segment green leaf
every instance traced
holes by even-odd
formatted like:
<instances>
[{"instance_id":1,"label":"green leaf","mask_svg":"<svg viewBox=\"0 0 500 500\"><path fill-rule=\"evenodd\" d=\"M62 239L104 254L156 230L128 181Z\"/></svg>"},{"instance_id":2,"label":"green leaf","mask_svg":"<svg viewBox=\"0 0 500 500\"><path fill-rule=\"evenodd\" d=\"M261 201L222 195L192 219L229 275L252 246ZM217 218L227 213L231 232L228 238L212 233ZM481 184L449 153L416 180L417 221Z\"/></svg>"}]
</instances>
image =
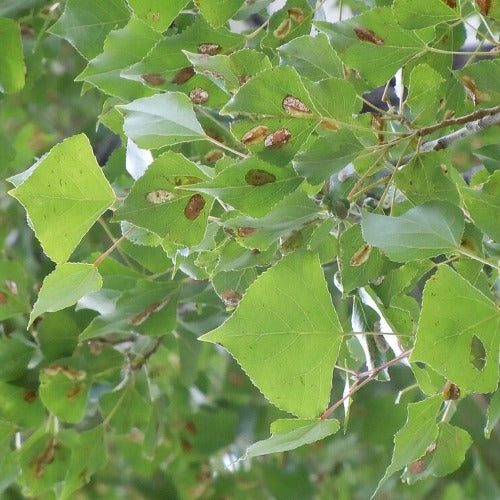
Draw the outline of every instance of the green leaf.
<instances>
[{"instance_id":1,"label":"green leaf","mask_svg":"<svg viewBox=\"0 0 500 500\"><path fill-rule=\"evenodd\" d=\"M282 236L299 229L305 224L318 216L318 206L304 193L297 190L286 197L277 204L264 216L260 218L255 218L244 215L236 215L230 212L223 221L225 227L233 228L240 237L239 241L241 245L251 249L265 250L274 242Z\"/></svg>"},{"instance_id":2,"label":"green leaf","mask_svg":"<svg viewBox=\"0 0 500 500\"><path fill-rule=\"evenodd\" d=\"M49 362L59 358L71 356L78 343L78 338L80 330L73 316L67 311L59 311L44 317L37 327L37 340L45 359Z\"/></svg>"},{"instance_id":3,"label":"green leaf","mask_svg":"<svg viewBox=\"0 0 500 500\"><path fill-rule=\"evenodd\" d=\"M18 452L18 470L20 474L18 481L22 487L23 494L29 496L39 496L44 493L48 493L53 488L55 484L63 481L65 477L70 459L71 450L62 444L59 438L48 433L43 426L31 435L22 445Z\"/></svg>"},{"instance_id":4,"label":"green leaf","mask_svg":"<svg viewBox=\"0 0 500 500\"><path fill-rule=\"evenodd\" d=\"M495 82L500 78L500 60L493 61L481 61L467 66L460 70L455 72L456 77L463 83L469 97L475 105L485 106L487 107L497 104L500 99L500 90L498 86Z\"/></svg>"},{"instance_id":5,"label":"green leaf","mask_svg":"<svg viewBox=\"0 0 500 500\"><path fill-rule=\"evenodd\" d=\"M260 217L266 215L270 209L286 195L295 189L302 181L291 168L276 167L254 158L250 158L225 169L213 180L198 184L186 188L204 193L216 197L235 208L254 217Z\"/></svg>"},{"instance_id":6,"label":"green leaf","mask_svg":"<svg viewBox=\"0 0 500 500\"><path fill-rule=\"evenodd\" d=\"M108 94L129 100L147 95L151 93L142 83L120 77L122 70L139 61L161 40L161 34L134 16L130 20L124 28L110 32L106 39L103 52L90 61L85 69L79 74L75 80L88 82ZM132 45L129 40L135 40Z\"/></svg>"},{"instance_id":7,"label":"green leaf","mask_svg":"<svg viewBox=\"0 0 500 500\"><path fill-rule=\"evenodd\" d=\"M445 79L435 70L427 64L419 64L413 68L410 77L408 95L406 102L409 105L414 116L412 123L415 127L432 124L436 122L436 113L439 109L439 105L444 96L444 87Z\"/></svg>"},{"instance_id":8,"label":"green leaf","mask_svg":"<svg viewBox=\"0 0 500 500\"><path fill-rule=\"evenodd\" d=\"M46 412L38 396L37 391L11 384L6 383L2 381L0 384L0 414L1 420L5 420L14 423L22 429L32 429L41 426L46 416Z\"/></svg>"},{"instance_id":9,"label":"green leaf","mask_svg":"<svg viewBox=\"0 0 500 500\"><path fill-rule=\"evenodd\" d=\"M83 133L69 138L57 145L24 173L28 178L9 193L21 202L27 211L30 223L46 254L57 263L65 262L83 237L95 222L114 201L115 195L97 163L88 139ZM14 183L16 179L11 177L10 181Z\"/></svg>"},{"instance_id":10,"label":"green leaf","mask_svg":"<svg viewBox=\"0 0 500 500\"><path fill-rule=\"evenodd\" d=\"M0 336L0 379L8 381L12 381L20 379L27 373L29 364L35 355L35 345L27 341L25 337L18 334Z\"/></svg>"},{"instance_id":11,"label":"green leaf","mask_svg":"<svg viewBox=\"0 0 500 500\"><path fill-rule=\"evenodd\" d=\"M398 23L405 29L414 29L423 28L429 26L434 26L440 23L454 20L460 16L458 10L451 8L443 0L395 0L393 7L394 13Z\"/></svg>"},{"instance_id":12,"label":"green leaf","mask_svg":"<svg viewBox=\"0 0 500 500\"><path fill-rule=\"evenodd\" d=\"M167 152L158 157L148 168L145 174L137 180L123 204L115 213L114 218L118 220L125 220L151 231L173 243L191 246L198 244L202 239L205 233L207 225L207 219L214 200L209 196L184 190L181 188L208 179L207 175L193 163L179 153Z\"/></svg>"},{"instance_id":13,"label":"green leaf","mask_svg":"<svg viewBox=\"0 0 500 500\"><path fill-rule=\"evenodd\" d=\"M272 68L271 63L266 55L261 52L250 49L243 49L232 53L229 56L220 54L208 57L204 54L188 52L183 52L192 64L196 72L208 75L215 83L222 87L228 92L234 93L243 84L249 79L261 71ZM224 81L224 86L221 82L222 78Z\"/></svg>"},{"instance_id":14,"label":"green leaf","mask_svg":"<svg viewBox=\"0 0 500 500\"><path fill-rule=\"evenodd\" d=\"M232 115L244 113L269 117L280 117L287 118L291 117L311 119L315 113L315 107L298 73L294 68L287 66L270 68L259 73L243 86L239 90L221 110L221 115ZM288 105L285 99L292 97L299 101L295 106L293 101Z\"/></svg>"},{"instance_id":15,"label":"green leaf","mask_svg":"<svg viewBox=\"0 0 500 500\"><path fill-rule=\"evenodd\" d=\"M461 466L465 459L465 455L472 442L472 440L468 432L458 427L453 426L446 422L442 422L438 424L439 433L435 443L431 445L428 452L420 459L412 463L403 476L410 484L417 480L425 479L431 476L438 477L442 477L455 471Z\"/></svg>"},{"instance_id":16,"label":"green leaf","mask_svg":"<svg viewBox=\"0 0 500 500\"><path fill-rule=\"evenodd\" d=\"M488 180L483 186L481 190L460 186L460 191L467 209L475 223L489 236L500 243L500 170L497 170L490 176Z\"/></svg>"},{"instance_id":17,"label":"green leaf","mask_svg":"<svg viewBox=\"0 0 500 500\"><path fill-rule=\"evenodd\" d=\"M25 81L25 68L20 28L18 23L10 19L4 18L0 18L0 42L2 49L0 53L0 92L13 93L20 91L24 87Z\"/></svg>"},{"instance_id":18,"label":"green leaf","mask_svg":"<svg viewBox=\"0 0 500 500\"><path fill-rule=\"evenodd\" d=\"M82 297L87 294L99 290L102 285L102 279L96 267L90 264L78 263L65 263L57 266L54 271L47 276L43 282L36 302L33 307L28 325L28 329L35 319L45 312L52 312L61 310L74 304Z\"/></svg>"},{"instance_id":19,"label":"green leaf","mask_svg":"<svg viewBox=\"0 0 500 500\"><path fill-rule=\"evenodd\" d=\"M217 28L224 24L240 9L244 2L244 0L196 0L195 2L204 18L213 26Z\"/></svg>"},{"instance_id":20,"label":"green leaf","mask_svg":"<svg viewBox=\"0 0 500 500\"><path fill-rule=\"evenodd\" d=\"M271 16L268 27L266 36L263 38L261 43L263 47L274 49L283 44L288 42L294 38L309 34L311 30L312 9L306 0L288 0L282 8Z\"/></svg>"},{"instance_id":21,"label":"green leaf","mask_svg":"<svg viewBox=\"0 0 500 500\"><path fill-rule=\"evenodd\" d=\"M249 288L235 312L221 327L201 337L202 340L221 344L231 352L254 383L273 404L302 418L312 418L323 412L329 401L333 368L341 342L342 330L330 297L318 257L309 253L297 252L283 258L278 264L260 276Z\"/></svg>"},{"instance_id":22,"label":"green leaf","mask_svg":"<svg viewBox=\"0 0 500 500\"><path fill-rule=\"evenodd\" d=\"M363 237L367 243L382 250L390 259L396 262L404 262L422 259L448 253L458 249L464 229L464 217L462 211L456 206L446 202L438 201L431 201L408 210L405 214L398 217L385 216L368 213L363 214L362 227Z\"/></svg>"},{"instance_id":23,"label":"green leaf","mask_svg":"<svg viewBox=\"0 0 500 500\"><path fill-rule=\"evenodd\" d=\"M272 422L271 427L272 436L265 440L254 443L247 449L243 459L246 459L269 454L293 450L301 446L319 441L337 432L340 427L339 421L335 419L320 420L296 419L282 419Z\"/></svg>"},{"instance_id":24,"label":"green leaf","mask_svg":"<svg viewBox=\"0 0 500 500\"><path fill-rule=\"evenodd\" d=\"M493 430L497 424L500 419L500 391L497 390L492 396L489 404L488 409L487 415L488 415L487 423L484 429L484 433L485 437L489 439Z\"/></svg>"},{"instance_id":25,"label":"green leaf","mask_svg":"<svg viewBox=\"0 0 500 500\"><path fill-rule=\"evenodd\" d=\"M40 397L47 409L52 413L65 422L76 423L80 421L85 415L90 387L87 372L78 368L78 363L71 367L72 362L65 362L64 358L57 363L48 366L40 372Z\"/></svg>"},{"instance_id":26,"label":"green leaf","mask_svg":"<svg viewBox=\"0 0 500 500\"><path fill-rule=\"evenodd\" d=\"M396 172L394 179L397 186L405 195L409 200L418 205L428 201L438 199L450 202L454 204L458 204L460 197L451 172L452 168L449 153L445 151L435 151L427 153L415 155L404 167Z\"/></svg>"},{"instance_id":27,"label":"green leaf","mask_svg":"<svg viewBox=\"0 0 500 500\"><path fill-rule=\"evenodd\" d=\"M176 92L164 93L136 100L127 105L119 106L119 108L125 110L124 130L127 136L135 142L139 147L149 149L157 149L169 145L205 139L206 136L194 113L192 104L188 97L181 93Z\"/></svg>"},{"instance_id":28,"label":"green leaf","mask_svg":"<svg viewBox=\"0 0 500 500\"><path fill-rule=\"evenodd\" d=\"M128 0L128 3L138 18L144 21L152 27L161 32L167 29L178 15L182 9L186 6L189 0L170 0L166 2L163 0Z\"/></svg>"},{"instance_id":29,"label":"green leaf","mask_svg":"<svg viewBox=\"0 0 500 500\"><path fill-rule=\"evenodd\" d=\"M333 49L326 35L320 33L315 36L306 35L296 38L278 48L278 52L280 56L280 64L294 67L300 75L314 81L321 80L332 77L342 78L343 74L341 61ZM332 99L332 103L337 101Z\"/></svg>"},{"instance_id":30,"label":"green leaf","mask_svg":"<svg viewBox=\"0 0 500 500\"><path fill-rule=\"evenodd\" d=\"M408 406L408 417L406 423L396 434L394 440L394 449L391 463L387 469L377 488L377 492L384 482L393 474L404 467L423 456L428 448L435 440L438 434L438 427L436 420L443 401L441 395L436 395L416 403L410 403Z\"/></svg>"},{"instance_id":31,"label":"green leaf","mask_svg":"<svg viewBox=\"0 0 500 500\"><path fill-rule=\"evenodd\" d=\"M0 260L0 321L1 321L21 313L27 313L30 309L30 304L27 289L27 281L23 267L18 261Z\"/></svg>"},{"instance_id":32,"label":"green leaf","mask_svg":"<svg viewBox=\"0 0 500 500\"><path fill-rule=\"evenodd\" d=\"M334 24L318 21L314 23L319 30L328 35L333 46L339 56L348 67L356 70L372 85L383 85L404 65L418 54L424 51L425 44L431 42L434 37L434 28L430 27L417 31L405 31L399 26L390 7L373 8L359 16Z\"/></svg>"},{"instance_id":33,"label":"green leaf","mask_svg":"<svg viewBox=\"0 0 500 500\"><path fill-rule=\"evenodd\" d=\"M294 167L298 173L307 179L313 185L322 182L333 174L339 171L355 159L365 148L351 131L347 129L342 129L325 137L319 138L311 144L307 151L299 153L295 158L293 162Z\"/></svg>"},{"instance_id":34,"label":"green leaf","mask_svg":"<svg viewBox=\"0 0 500 500\"><path fill-rule=\"evenodd\" d=\"M67 0L64 12L57 22L49 29L50 33L66 39L87 59L91 59L101 52L105 40L109 32L114 29L123 27L129 19L130 13L125 0L108 0L104 2L97 0L88 0L83 4L78 0Z\"/></svg>"},{"instance_id":35,"label":"green leaf","mask_svg":"<svg viewBox=\"0 0 500 500\"><path fill-rule=\"evenodd\" d=\"M443 265L433 277L428 280L424 290L422 310L414 348L411 357L411 361L422 361L464 390L479 392L491 392L497 389L499 372L498 363L500 336L500 312L495 304L452 269Z\"/></svg>"},{"instance_id":36,"label":"green leaf","mask_svg":"<svg viewBox=\"0 0 500 500\"><path fill-rule=\"evenodd\" d=\"M72 445L71 459L67 468L67 472L62 490L59 497L63 500L72 498L75 491L85 486L89 481L92 475L106 464L108 459L105 430L103 426L98 426L90 430L87 430L78 434Z\"/></svg>"},{"instance_id":37,"label":"green leaf","mask_svg":"<svg viewBox=\"0 0 500 500\"><path fill-rule=\"evenodd\" d=\"M153 48L145 58L122 72L122 76L139 81L145 81L142 75L154 75L165 81L165 85L159 86L169 90L178 89L183 83L192 80L194 73L185 52L198 53L207 57L206 50L206 44L213 46L211 51L220 54L227 54L239 49L244 45L245 39L242 35L232 33L224 27L214 29L206 22L202 16L196 16L194 21L179 34L167 36Z\"/></svg>"},{"instance_id":38,"label":"green leaf","mask_svg":"<svg viewBox=\"0 0 500 500\"><path fill-rule=\"evenodd\" d=\"M348 294L354 289L365 285L370 281L375 279L384 274L385 268L388 262L377 248L374 248L365 242L362 237L360 224L356 224L345 231L340 238L340 256L339 261L341 280L344 294Z\"/></svg>"}]
</instances>

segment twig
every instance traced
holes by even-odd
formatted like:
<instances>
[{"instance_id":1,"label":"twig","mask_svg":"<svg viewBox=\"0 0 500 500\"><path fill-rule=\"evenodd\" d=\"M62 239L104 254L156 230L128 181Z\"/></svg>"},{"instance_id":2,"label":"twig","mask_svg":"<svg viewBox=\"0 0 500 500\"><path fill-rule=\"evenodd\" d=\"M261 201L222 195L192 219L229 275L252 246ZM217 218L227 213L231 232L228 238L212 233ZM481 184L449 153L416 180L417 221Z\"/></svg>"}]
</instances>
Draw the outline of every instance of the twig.
<instances>
[{"instance_id":1,"label":"twig","mask_svg":"<svg viewBox=\"0 0 500 500\"><path fill-rule=\"evenodd\" d=\"M141 359L132 365L132 369L135 370L139 370L158 349L162 342L166 336L167 335L163 335L159 337L158 338L151 349L144 354Z\"/></svg>"},{"instance_id":2,"label":"twig","mask_svg":"<svg viewBox=\"0 0 500 500\"><path fill-rule=\"evenodd\" d=\"M104 253L99 256L93 264L94 267L96 267L110 254L111 254L114 249L118 247L118 246L135 227L136 226L131 226L128 230L124 232L122 236L113 243Z\"/></svg>"},{"instance_id":3,"label":"twig","mask_svg":"<svg viewBox=\"0 0 500 500\"><path fill-rule=\"evenodd\" d=\"M391 360L367 372L361 373L359 377L366 376L364 380L355 382L351 387L348 393L326 410L320 417L321 421L325 419L355 393L365 385L369 383L372 380L381 372L400 361L408 357L411 353L412 349L405 351Z\"/></svg>"}]
</instances>

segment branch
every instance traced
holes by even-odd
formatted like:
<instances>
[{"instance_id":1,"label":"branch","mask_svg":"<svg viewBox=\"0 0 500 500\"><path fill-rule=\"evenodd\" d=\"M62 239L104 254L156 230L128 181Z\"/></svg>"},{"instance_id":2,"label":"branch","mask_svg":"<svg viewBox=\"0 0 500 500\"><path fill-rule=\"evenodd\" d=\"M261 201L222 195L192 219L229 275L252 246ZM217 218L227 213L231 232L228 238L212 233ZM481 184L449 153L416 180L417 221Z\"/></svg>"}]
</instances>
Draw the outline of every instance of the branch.
<instances>
[{"instance_id":1,"label":"branch","mask_svg":"<svg viewBox=\"0 0 500 500\"><path fill-rule=\"evenodd\" d=\"M423 143L420 147L417 152L408 154L400 160L399 169L403 168L416 154L418 154L445 149L453 143L466 137L470 136L494 125L500 124L500 106L494 108L484 109L453 120L446 120L438 124L415 131L417 136L421 136L429 134L441 128L456 124L466 123L465 126L449 134L434 140ZM481 118L469 122L465 121L477 114L484 114Z\"/></svg>"},{"instance_id":2,"label":"branch","mask_svg":"<svg viewBox=\"0 0 500 500\"><path fill-rule=\"evenodd\" d=\"M408 357L411 353L412 349L403 352L391 360L371 370L359 375L361 376L366 375L366 378L364 380L355 382L351 387L348 393L326 410L320 417L321 421L325 419L355 393L365 385L375 378L381 372L400 361Z\"/></svg>"}]
</instances>

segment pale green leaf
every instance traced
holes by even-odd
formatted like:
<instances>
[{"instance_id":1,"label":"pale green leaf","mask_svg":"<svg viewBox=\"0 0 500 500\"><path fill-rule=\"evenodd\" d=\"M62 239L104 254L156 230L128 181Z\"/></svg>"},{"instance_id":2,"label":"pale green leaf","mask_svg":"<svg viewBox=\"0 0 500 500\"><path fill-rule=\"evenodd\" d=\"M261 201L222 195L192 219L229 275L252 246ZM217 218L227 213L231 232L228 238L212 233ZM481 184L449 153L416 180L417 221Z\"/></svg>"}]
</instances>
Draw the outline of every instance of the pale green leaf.
<instances>
[{"instance_id":1,"label":"pale green leaf","mask_svg":"<svg viewBox=\"0 0 500 500\"><path fill-rule=\"evenodd\" d=\"M405 214L397 217L379 215L371 213L365 213L362 222L363 237L367 243L382 250L392 261L403 262L422 259L448 253L458 249L464 229L464 215L458 207L449 203L440 201L432 201L408 210Z\"/></svg>"},{"instance_id":2,"label":"pale green leaf","mask_svg":"<svg viewBox=\"0 0 500 500\"><path fill-rule=\"evenodd\" d=\"M320 420L294 419L282 419L272 422L271 427L272 436L265 440L257 442L248 447L243 459L275 453L293 450L301 446L319 441L337 432L340 427L339 421L335 419Z\"/></svg>"},{"instance_id":3,"label":"pale green leaf","mask_svg":"<svg viewBox=\"0 0 500 500\"><path fill-rule=\"evenodd\" d=\"M188 4L189 0L128 0L128 3L138 18L144 21L152 27L159 31L163 31L167 29L178 15L183 8Z\"/></svg>"},{"instance_id":4,"label":"pale green leaf","mask_svg":"<svg viewBox=\"0 0 500 500\"><path fill-rule=\"evenodd\" d=\"M278 52L280 56L280 64L294 67L300 75L314 81L320 80L333 77L342 78L343 74L341 61L333 49L325 34L320 33L315 36L305 35L294 39L278 48Z\"/></svg>"},{"instance_id":5,"label":"pale green leaf","mask_svg":"<svg viewBox=\"0 0 500 500\"><path fill-rule=\"evenodd\" d=\"M411 361L422 361L464 390L479 392L492 392L497 388L499 371L498 364L500 337L500 312L494 303L448 266L443 265L435 275L428 280L424 290L422 310Z\"/></svg>"},{"instance_id":6,"label":"pale green leaf","mask_svg":"<svg viewBox=\"0 0 500 500\"><path fill-rule=\"evenodd\" d=\"M87 0L83 3L79 0L67 0L64 12L57 22L49 29L50 33L66 39L87 59L91 59L101 52L106 37L111 30L123 27L131 16L125 0Z\"/></svg>"},{"instance_id":7,"label":"pale green leaf","mask_svg":"<svg viewBox=\"0 0 500 500\"><path fill-rule=\"evenodd\" d=\"M181 93L176 92L164 93L136 100L127 105L120 106L125 112L124 132L131 139L140 147L150 149L157 149L169 145L192 141L205 139L205 134L194 113L192 104L188 97Z\"/></svg>"},{"instance_id":8,"label":"pale green leaf","mask_svg":"<svg viewBox=\"0 0 500 500\"><path fill-rule=\"evenodd\" d=\"M405 29L416 29L436 25L443 22L451 21L459 17L458 7L454 9L448 6L444 0L395 0L393 7L394 13L398 23Z\"/></svg>"},{"instance_id":9,"label":"pale green leaf","mask_svg":"<svg viewBox=\"0 0 500 500\"><path fill-rule=\"evenodd\" d=\"M24 87L25 81L25 68L22 43L19 24L13 20L5 18L0 18L0 44L2 48L0 52L0 92L13 93L20 91Z\"/></svg>"},{"instance_id":10,"label":"pale green leaf","mask_svg":"<svg viewBox=\"0 0 500 500\"><path fill-rule=\"evenodd\" d=\"M196 4L204 18L214 27L220 27L234 15L240 8L243 4L245 0L197 0Z\"/></svg>"},{"instance_id":11,"label":"pale green leaf","mask_svg":"<svg viewBox=\"0 0 500 500\"><path fill-rule=\"evenodd\" d=\"M302 418L312 418L324 411L329 401L333 366L337 357L342 335L342 329L328 291L318 257L307 252L296 252L285 257L275 266L260 276L249 288L235 312L222 326L199 339L221 344L231 352L254 383L273 404Z\"/></svg>"},{"instance_id":12,"label":"pale green leaf","mask_svg":"<svg viewBox=\"0 0 500 500\"><path fill-rule=\"evenodd\" d=\"M161 34L145 23L133 16L124 28L110 32L104 44L103 52L90 61L82 73L77 77L75 81L86 81L108 94L126 99L132 99L152 94L142 83L121 77L121 71L142 59L161 38ZM135 43L130 43L131 39Z\"/></svg>"},{"instance_id":13,"label":"pale green leaf","mask_svg":"<svg viewBox=\"0 0 500 500\"><path fill-rule=\"evenodd\" d=\"M390 476L424 455L427 449L435 440L438 434L438 426L436 420L443 401L441 395L436 395L416 403L412 403L408 405L408 417L406 423L396 434L394 440L394 449L391 463L387 469L377 488L377 491Z\"/></svg>"},{"instance_id":14,"label":"pale green leaf","mask_svg":"<svg viewBox=\"0 0 500 500\"><path fill-rule=\"evenodd\" d=\"M64 263L57 266L54 271L47 276L43 282L36 302L31 313L28 328L34 320L34 319L45 312L54 312L65 308L76 303L80 298L89 293L94 292L100 289L102 285L102 279L96 267L90 264L78 263Z\"/></svg>"},{"instance_id":15,"label":"pale green leaf","mask_svg":"<svg viewBox=\"0 0 500 500\"><path fill-rule=\"evenodd\" d=\"M115 200L115 195L97 163L88 139L83 133L69 138L57 145L26 172L28 178L9 193L21 202L26 209L30 223L46 254L57 263L66 261L80 241L94 223ZM11 182L16 181L12 177Z\"/></svg>"}]
</instances>

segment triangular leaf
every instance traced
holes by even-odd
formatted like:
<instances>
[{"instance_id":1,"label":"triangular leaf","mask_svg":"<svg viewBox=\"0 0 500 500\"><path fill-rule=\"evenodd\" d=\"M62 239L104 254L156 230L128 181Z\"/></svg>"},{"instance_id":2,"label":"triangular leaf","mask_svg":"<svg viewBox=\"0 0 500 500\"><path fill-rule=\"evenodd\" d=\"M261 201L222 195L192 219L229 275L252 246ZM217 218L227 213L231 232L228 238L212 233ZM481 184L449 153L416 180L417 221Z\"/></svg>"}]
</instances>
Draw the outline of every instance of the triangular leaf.
<instances>
[{"instance_id":1,"label":"triangular leaf","mask_svg":"<svg viewBox=\"0 0 500 500\"><path fill-rule=\"evenodd\" d=\"M422 310L414 348L411 357L411 361L421 361L427 364L464 390L479 392L492 392L497 388L499 372L498 362L500 339L500 313L494 303L448 266L442 265L437 273L427 281L424 291Z\"/></svg>"},{"instance_id":2,"label":"triangular leaf","mask_svg":"<svg viewBox=\"0 0 500 500\"><path fill-rule=\"evenodd\" d=\"M315 417L325 409L330 397L332 371L338 352L342 336L342 330L328 291L318 257L310 253L296 252L284 258L275 266L260 276L249 288L235 312L221 327L201 337L202 340L221 344L231 352L255 384L272 403L302 418Z\"/></svg>"},{"instance_id":3,"label":"triangular leaf","mask_svg":"<svg viewBox=\"0 0 500 500\"><path fill-rule=\"evenodd\" d=\"M27 173L29 177L9 193L21 202L26 209L32 226L46 254L57 263L66 261L82 238L99 217L115 201L115 195L97 163L88 139L83 133L69 138L57 145L37 162Z\"/></svg>"}]
</instances>

